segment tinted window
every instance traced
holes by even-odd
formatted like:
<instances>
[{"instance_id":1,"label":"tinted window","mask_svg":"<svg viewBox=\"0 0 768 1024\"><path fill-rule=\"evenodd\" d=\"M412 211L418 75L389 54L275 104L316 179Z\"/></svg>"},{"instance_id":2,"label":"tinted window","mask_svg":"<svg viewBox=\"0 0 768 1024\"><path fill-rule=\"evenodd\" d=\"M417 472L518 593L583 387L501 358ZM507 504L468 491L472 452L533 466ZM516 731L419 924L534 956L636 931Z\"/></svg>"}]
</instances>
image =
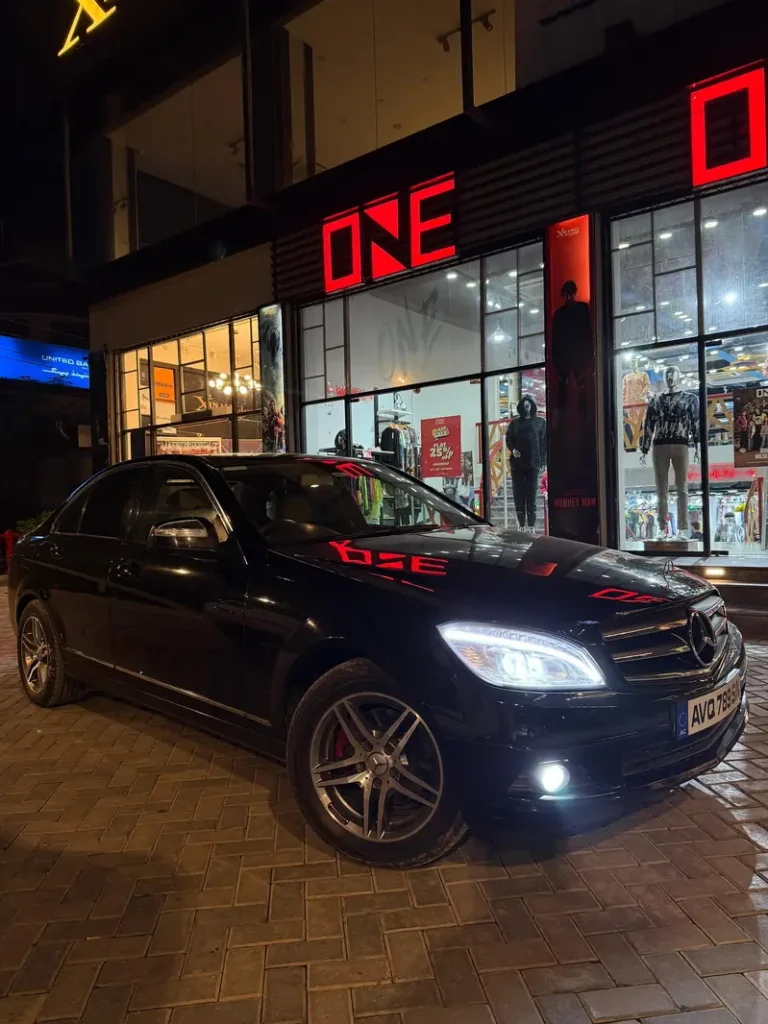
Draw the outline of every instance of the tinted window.
<instances>
[{"instance_id":1,"label":"tinted window","mask_svg":"<svg viewBox=\"0 0 768 1024\"><path fill-rule=\"evenodd\" d=\"M362 462L302 459L295 462L227 465L222 472L246 515L271 544L288 543L296 540L395 532L426 528L476 526L479 520L417 481L381 465Z\"/></svg>"},{"instance_id":2,"label":"tinted window","mask_svg":"<svg viewBox=\"0 0 768 1024\"><path fill-rule=\"evenodd\" d=\"M85 507L79 532L84 535L114 538L120 538L124 535L133 505L131 500L133 487L139 476L140 471L122 471L108 474L88 489Z\"/></svg>"},{"instance_id":3,"label":"tinted window","mask_svg":"<svg viewBox=\"0 0 768 1024\"><path fill-rule=\"evenodd\" d=\"M197 518L206 519L213 524L220 541L224 541L227 535L226 531L210 495L200 481L180 467L163 467L156 470L151 495L141 512L136 538L138 542L146 541L153 526L167 521Z\"/></svg>"},{"instance_id":4,"label":"tinted window","mask_svg":"<svg viewBox=\"0 0 768 1024\"><path fill-rule=\"evenodd\" d=\"M85 502L88 495L88 491L81 492L68 503L57 518L55 526L56 533L75 534L79 532L81 518Z\"/></svg>"}]
</instances>

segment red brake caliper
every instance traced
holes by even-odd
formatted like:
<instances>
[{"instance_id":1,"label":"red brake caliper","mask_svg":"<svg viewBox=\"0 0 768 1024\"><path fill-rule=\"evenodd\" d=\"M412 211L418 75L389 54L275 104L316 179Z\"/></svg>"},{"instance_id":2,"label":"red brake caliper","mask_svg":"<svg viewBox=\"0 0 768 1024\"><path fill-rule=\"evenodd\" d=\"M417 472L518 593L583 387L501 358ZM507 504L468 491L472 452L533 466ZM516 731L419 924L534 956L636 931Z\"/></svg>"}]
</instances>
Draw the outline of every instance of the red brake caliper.
<instances>
[{"instance_id":1,"label":"red brake caliper","mask_svg":"<svg viewBox=\"0 0 768 1024\"><path fill-rule=\"evenodd\" d=\"M341 760L344 758L346 749L352 746L345 731L340 727L335 740L334 753L335 760Z\"/></svg>"}]
</instances>

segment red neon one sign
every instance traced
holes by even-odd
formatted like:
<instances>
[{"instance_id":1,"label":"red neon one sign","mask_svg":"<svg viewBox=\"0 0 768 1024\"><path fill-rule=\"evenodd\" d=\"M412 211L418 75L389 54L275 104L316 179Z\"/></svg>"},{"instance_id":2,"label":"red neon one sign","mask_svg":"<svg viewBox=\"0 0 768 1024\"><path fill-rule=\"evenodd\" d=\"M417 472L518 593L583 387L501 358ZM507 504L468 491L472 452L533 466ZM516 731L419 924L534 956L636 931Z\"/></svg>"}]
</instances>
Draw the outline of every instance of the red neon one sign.
<instances>
[{"instance_id":1,"label":"red neon one sign","mask_svg":"<svg viewBox=\"0 0 768 1024\"><path fill-rule=\"evenodd\" d=\"M402 272L454 257L457 250L452 238L454 177L452 172L437 179L414 186L405 194L395 193L326 219L323 225L324 276L326 294L361 285L367 281L377 281Z\"/></svg>"},{"instance_id":2,"label":"red neon one sign","mask_svg":"<svg viewBox=\"0 0 768 1024\"><path fill-rule=\"evenodd\" d=\"M765 72L762 67L742 73L737 74L693 90L691 96L692 177L694 186L703 186L765 168L768 163L768 150L766 134L766 111ZM708 124L708 118L715 115L718 105L732 97L734 103L738 103L738 94L743 94L741 100L746 106L748 138L744 154L726 162L714 162L711 158L712 129Z\"/></svg>"}]
</instances>

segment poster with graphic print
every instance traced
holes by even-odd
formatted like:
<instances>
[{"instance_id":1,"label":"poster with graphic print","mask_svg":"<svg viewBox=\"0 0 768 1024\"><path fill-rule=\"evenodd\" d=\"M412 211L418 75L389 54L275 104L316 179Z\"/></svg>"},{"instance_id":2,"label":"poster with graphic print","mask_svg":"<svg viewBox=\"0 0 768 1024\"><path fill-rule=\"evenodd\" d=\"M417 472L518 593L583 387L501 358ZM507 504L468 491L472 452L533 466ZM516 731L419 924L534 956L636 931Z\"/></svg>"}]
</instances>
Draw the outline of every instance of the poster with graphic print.
<instances>
[{"instance_id":1,"label":"poster with graphic print","mask_svg":"<svg viewBox=\"0 0 768 1024\"><path fill-rule=\"evenodd\" d=\"M733 389L734 438L734 464L736 468L760 466L768 466L768 388Z\"/></svg>"},{"instance_id":2,"label":"poster with graphic print","mask_svg":"<svg viewBox=\"0 0 768 1024\"><path fill-rule=\"evenodd\" d=\"M461 441L461 416L451 416L421 420L422 464L422 478L447 477L458 477L461 473L462 462Z\"/></svg>"},{"instance_id":3,"label":"poster with graphic print","mask_svg":"<svg viewBox=\"0 0 768 1024\"><path fill-rule=\"evenodd\" d=\"M262 414L262 427L263 451L269 453L284 452L286 448L285 437L285 393L284 378L282 310L280 305L274 304L258 309L258 317Z\"/></svg>"}]
</instances>

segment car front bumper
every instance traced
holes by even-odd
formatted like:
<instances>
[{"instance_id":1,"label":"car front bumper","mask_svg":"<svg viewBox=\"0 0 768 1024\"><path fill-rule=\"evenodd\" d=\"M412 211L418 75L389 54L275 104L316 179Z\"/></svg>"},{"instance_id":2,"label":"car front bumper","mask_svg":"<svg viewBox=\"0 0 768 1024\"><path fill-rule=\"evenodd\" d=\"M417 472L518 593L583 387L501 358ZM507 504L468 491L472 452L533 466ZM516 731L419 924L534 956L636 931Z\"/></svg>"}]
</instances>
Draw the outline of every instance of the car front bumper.
<instances>
[{"instance_id":1,"label":"car front bumper","mask_svg":"<svg viewBox=\"0 0 768 1024\"><path fill-rule=\"evenodd\" d=\"M705 690L649 694L647 703L636 694L614 694L609 706L601 708L587 707L552 708L535 704L508 714L502 730L509 738L503 744L486 737L484 742L454 741L449 747L449 762L464 793L465 804L501 811L527 808L544 811L583 801L620 798L642 790L665 788L686 782L718 765L738 741L748 721L747 657L739 634L737 646L719 678L711 682ZM692 736L678 739L674 728L677 704L717 689L734 679L740 682L741 704L727 718ZM556 795L543 793L538 776L541 766L554 763L564 765L571 777L568 785ZM516 722L517 728L510 728L511 720Z\"/></svg>"}]
</instances>

